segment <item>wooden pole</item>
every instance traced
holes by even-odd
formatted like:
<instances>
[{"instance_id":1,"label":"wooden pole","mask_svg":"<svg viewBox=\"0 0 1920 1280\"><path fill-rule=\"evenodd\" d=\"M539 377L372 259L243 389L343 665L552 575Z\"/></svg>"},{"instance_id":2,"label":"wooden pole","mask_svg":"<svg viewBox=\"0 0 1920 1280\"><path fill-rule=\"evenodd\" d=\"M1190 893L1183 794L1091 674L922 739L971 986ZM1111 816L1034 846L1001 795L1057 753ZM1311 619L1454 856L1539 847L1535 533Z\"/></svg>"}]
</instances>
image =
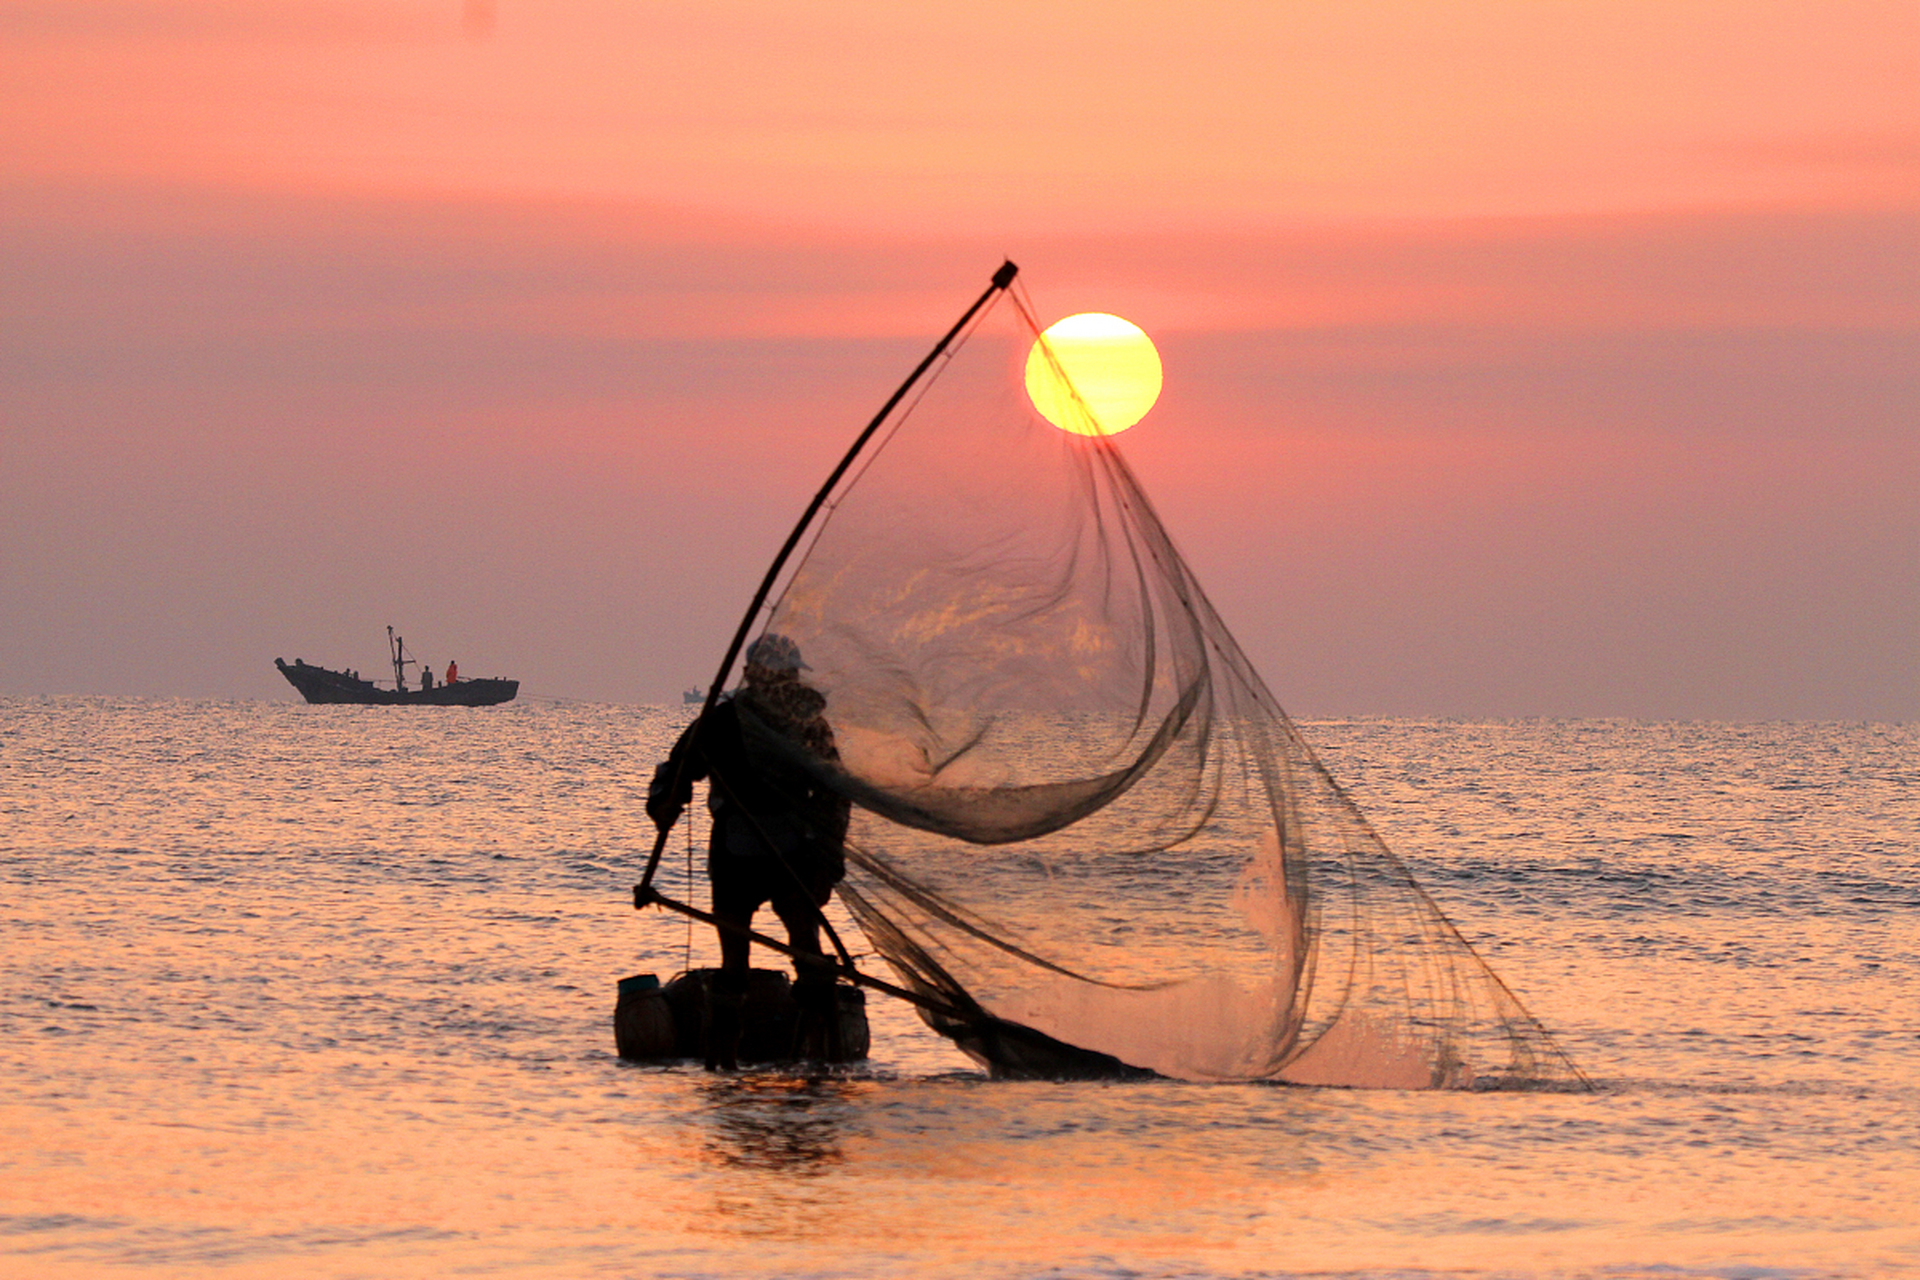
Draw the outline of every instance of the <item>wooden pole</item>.
<instances>
[{"instance_id":1,"label":"wooden pole","mask_svg":"<svg viewBox=\"0 0 1920 1280\"><path fill-rule=\"evenodd\" d=\"M745 936L753 942L794 958L808 958L790 946L735 922L723 920L714 915L668 897L647 886L635 886L634 903L636 909L657 905L720 929ZM838 975L857 985L880 991L956 1021L971 1021L975 1017L933 997L865 974L846 961L835 969Z\"/></svg>"},{"instance_id":2,"label":"wooden pole","mask_svg":"<svg viewBox=\"0 0 1920 1280\"><path fill-rule=\"evenodd\" d=\"M806 508L767 571L729 645L694 723L696 727L712 710L747 637L779 575L816 515L872 436L923 375L995 294L1009 287L1019 268L1008 260L994 274L991 283L897 389L853 443ZM640 885L635 890L637 907L643 894L650 891L671 827L659 829ZM677 770L671 786L677 793L682 778ZM679 768L684 770L686 759L683 755Z\"/></svg>"}]
</instances>

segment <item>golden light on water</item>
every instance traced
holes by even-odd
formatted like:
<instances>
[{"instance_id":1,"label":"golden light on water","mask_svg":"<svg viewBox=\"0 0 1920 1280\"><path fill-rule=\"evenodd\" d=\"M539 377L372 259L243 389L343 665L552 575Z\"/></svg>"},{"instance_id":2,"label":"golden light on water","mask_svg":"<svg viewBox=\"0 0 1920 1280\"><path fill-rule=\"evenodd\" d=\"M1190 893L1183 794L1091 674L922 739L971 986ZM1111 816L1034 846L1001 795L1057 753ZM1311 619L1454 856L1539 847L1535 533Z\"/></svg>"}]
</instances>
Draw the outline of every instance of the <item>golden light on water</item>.
<instances>
[{"instance_id":1,"label":"golden light on water","mask_svg":"<svg viewBox=\"0 0 1920 1280\"><path fill-rule=\"evenodd\" d=\"M1102 313L1081 313L1062 319L1045 330L1030 350L1025 369L1025 387L1036 409L1056 427L1081 434L1114 434L1140 421L1155 404L1163 384L1162 364L1154 345L1143 330L1118 316Z\"/></svg>"}]
</instances>

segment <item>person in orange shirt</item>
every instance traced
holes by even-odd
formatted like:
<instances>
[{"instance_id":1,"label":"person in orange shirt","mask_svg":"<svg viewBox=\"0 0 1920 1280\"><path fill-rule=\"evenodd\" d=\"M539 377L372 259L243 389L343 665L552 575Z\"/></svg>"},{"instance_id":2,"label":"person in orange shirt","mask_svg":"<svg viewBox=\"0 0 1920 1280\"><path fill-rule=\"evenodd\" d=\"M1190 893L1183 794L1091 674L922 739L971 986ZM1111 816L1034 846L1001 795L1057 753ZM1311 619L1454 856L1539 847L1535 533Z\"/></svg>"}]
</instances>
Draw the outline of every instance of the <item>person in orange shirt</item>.
<instances>
[{"instance_id":1,"label":"person in orange shirt","mask_svg":"<svg viewBox=\"0 0 1920 1280\"><path fill-rule=\"evenodd\" d=\"M456 683L458 679L458 668L457 661L449 660L443 676L443 684L450 685Z\"/></svg>"}]
</instances>

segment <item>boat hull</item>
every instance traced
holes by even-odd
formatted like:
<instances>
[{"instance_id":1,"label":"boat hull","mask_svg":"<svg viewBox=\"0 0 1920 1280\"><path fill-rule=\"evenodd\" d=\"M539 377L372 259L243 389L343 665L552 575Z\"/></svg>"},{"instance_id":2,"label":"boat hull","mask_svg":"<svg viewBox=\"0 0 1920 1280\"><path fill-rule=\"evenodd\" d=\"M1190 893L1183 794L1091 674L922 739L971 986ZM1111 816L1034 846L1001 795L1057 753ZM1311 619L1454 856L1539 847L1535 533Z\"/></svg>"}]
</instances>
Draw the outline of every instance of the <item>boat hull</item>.
<instances>
[{"instance_id":1,"label":"boat hull","mask_svg":"<svg viewBox=\"0 0 1920 1280\"><path fill-rule=\"evenodd\" d=\"M276 668L309 704L438 706L485 706L509 702L517 696L518 681L503 679L471 679L440 685L428 690L398 690L380 687L360 677L307 664L301 659L290 665L276 657Z\"/></svg>"}]
</instances>

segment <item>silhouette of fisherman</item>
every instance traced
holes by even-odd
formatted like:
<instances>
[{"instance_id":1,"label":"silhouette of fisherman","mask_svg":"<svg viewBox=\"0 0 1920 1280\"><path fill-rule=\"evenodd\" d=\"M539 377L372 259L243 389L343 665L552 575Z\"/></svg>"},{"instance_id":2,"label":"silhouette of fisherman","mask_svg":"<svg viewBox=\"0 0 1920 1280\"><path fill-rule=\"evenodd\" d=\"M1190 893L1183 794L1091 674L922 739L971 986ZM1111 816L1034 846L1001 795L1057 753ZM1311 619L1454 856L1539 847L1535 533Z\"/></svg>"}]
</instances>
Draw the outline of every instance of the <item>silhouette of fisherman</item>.
<instances>
[{"instance_id":1,"label":"silhouette of fisherman","mask_svg":"<svg viewBox=\"0 0 1920 1280\"><path fill-rule=\"evenodd\" d=\"M794 956L802 1048L830 1041L838 1019L833 966L820 947L821 910L844 873L844 842L851 806L768 745L769 739L828 763L840 759L831 729L824 717L825 697L799 677L808 668L792 639L766 633L747 649L744 687L717 702L711 712L684 731L667 760L655 768L646 808L659 830L669 829L691 799L693 781L711 778L708 799L712 822L707 865L722 957L721 969L710 991L705 1065L710 1069L735 1069L752 942L745 934L758 907L769 903L786 928Z\"/></svg>"}]
</instances>

